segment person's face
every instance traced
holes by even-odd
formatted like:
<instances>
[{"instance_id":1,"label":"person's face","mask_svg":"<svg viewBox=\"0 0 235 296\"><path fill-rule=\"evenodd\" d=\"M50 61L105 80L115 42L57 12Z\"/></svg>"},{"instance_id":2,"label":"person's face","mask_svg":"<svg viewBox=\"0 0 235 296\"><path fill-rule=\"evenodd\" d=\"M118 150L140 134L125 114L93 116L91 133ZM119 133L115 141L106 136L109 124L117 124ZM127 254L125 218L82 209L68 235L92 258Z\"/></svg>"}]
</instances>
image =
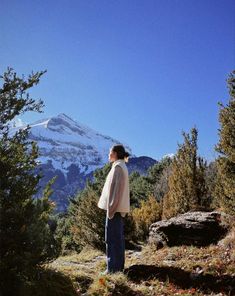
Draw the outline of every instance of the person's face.
<instances>
[{"instance_id":1,"label":"person's face","mask_svg":"<svg viewBox=\"0 0 235 296\"><path fill-rule=\"evenodd\" d=\"M110 148L109 157L109 161L112 162L116 161L117 159L117 154L114 150L113 152Z\"/></svg>"}]
</instances>

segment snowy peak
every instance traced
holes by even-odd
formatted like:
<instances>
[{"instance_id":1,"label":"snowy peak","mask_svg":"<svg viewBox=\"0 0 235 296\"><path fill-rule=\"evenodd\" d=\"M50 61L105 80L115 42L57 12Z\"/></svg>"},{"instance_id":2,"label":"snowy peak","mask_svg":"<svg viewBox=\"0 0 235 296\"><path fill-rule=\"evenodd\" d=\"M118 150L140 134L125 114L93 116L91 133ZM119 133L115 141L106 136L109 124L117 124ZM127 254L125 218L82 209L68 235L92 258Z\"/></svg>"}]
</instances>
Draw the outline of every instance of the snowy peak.
<instances>
[{"instance_id":1,"label":"snowy peak","mask_svg":"<svg viewBox=\"0 0 235 296\"><path fill-rule=\"evenodd\" d=\"M66 172L71 165L76 165L82 173L87 174L99 167L102 167L108 160L108 155L110 147L121 142L108 136L103 135L92 129L74 120L62 112L56 116L40 120L30 124L30 138L38 142L40 156L39 159L42 163L52 162L53 167L62 171ZM125 145L126 149L131 153L131 149Z\"/></svg>"},{"instance_id":2,"label":"snowy peak","mask_svg":"<svg viewBox=\"0 0 235 296\"><path fill-rule=\"evenodd\" d=\"M29 125L32 127L35 126L39 126L41 125L45 127L46 128L50 126L50 125L52 126L58 123L60 124L71 125L71 126L79 124L77 122L65 114L63 113L61 113L56 116L55 116L49 118L45 118L37 121Z\"/></svg>"},{"instance_id":3,"label":"snowy peak","mask_svg":"<svg viewBox=\"0 0 235 296\"><path fill-rule=\"evenodd\" d=\"M69 135L73 134L77 134L81 136L88 136L89 133L93 134L100 135L100 134L88 127L83 124L82 124L63 113L61 113L56 116L55 116L37 121L31 124L30 125L31 128L36 127L42 127L52 131L57 132L61 134L65 134Z\"/></svg>"},{"instance_id":4,"label":"snowy peak","mask_svg":"<svg viewBox=\"0 0 235 296\"><path fill-rule=\"evenodd\" d=\"M50 119L44 122L44 126L48 129L52 131L57 132L61 134L67 134L69 135L75 133L75 134L84 135L85 133L82 127L74 121L68 117L64 114L59 114L58 116L50 118Z\"/></svg>"}]
</instances>

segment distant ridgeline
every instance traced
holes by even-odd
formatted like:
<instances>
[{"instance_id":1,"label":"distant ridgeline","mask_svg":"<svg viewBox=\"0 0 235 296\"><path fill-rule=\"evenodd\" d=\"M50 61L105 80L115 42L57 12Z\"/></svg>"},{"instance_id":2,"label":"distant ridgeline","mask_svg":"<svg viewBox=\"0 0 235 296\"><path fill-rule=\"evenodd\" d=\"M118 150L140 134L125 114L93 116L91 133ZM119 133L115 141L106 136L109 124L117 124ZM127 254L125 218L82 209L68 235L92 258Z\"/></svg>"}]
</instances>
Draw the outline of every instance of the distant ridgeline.
<instances>
[{"instance_id":1,"label":"distant ridgeline","mask_svg":"<svg viewBox=\"0 0 235 296\"><path fill-rule=\"evenodd\" d=\"M58 212L65 211L69 203L69 197L74 197L77 191L83 189L86 183L87 179L92 180L94 170L101 168L108 162L108 155L110 147L121 142L108 136L105 136L94 130L82 124L75 121L63 113L57 116L40 120L30 125L30 139L36 141L39 147L39 151L40 155L39 160L40 161L37 172L41 171L44 177L40 181L39 185L41 189L36 196L40 196L41 191L45 186L47 182L55 176L58 176L52 187L54 191L52 197L57 206L56 209ZM127 165L129 172L137 171L142 175L147 173L149 167L156 163L156 160L145 156L139 157L135 157L132 153L131 149L126 145L124 145L131 155ZM24 127L24 124L18 122L11 127L13 133L18 129Z\"/></svg>"}]
</instances>

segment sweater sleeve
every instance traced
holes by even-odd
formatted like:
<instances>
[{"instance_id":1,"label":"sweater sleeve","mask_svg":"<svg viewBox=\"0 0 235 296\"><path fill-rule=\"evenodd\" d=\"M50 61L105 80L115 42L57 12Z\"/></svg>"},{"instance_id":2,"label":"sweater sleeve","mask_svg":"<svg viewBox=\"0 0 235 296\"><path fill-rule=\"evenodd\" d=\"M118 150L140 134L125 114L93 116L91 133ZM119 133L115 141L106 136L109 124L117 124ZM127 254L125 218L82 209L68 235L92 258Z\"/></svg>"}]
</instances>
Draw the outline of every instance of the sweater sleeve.
<instances>
[{"instance_id":1,"label":"sweater sleeve","mask_svg":"<svg viewBox=\"0 0 235 296\"><path fill-rule=\"evenodd\" d=\"M110 192L108 201L107 214L109 219L112 219L115 213L122 195L124 188L124 175L123 171L121 167L117 165L115 168L113 177L111 183Z\"/></svg>"}]
</instances>

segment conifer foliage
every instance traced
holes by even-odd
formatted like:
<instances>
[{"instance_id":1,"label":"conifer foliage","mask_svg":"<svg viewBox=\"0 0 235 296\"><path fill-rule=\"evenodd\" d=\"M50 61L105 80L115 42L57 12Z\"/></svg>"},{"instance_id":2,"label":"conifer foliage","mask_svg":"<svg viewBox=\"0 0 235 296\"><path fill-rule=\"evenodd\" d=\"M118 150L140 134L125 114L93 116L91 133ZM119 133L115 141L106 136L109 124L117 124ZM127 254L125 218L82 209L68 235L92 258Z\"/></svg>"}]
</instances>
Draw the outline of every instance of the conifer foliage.
<instances>
[{"instance_id":1,"label":"conifer foliage","mask_svg":"<svg viewBox=\"0 0 235 296\"><path fill-rule=\"evenodd\" d=\"M36 192L40 176L34 174L34 170L37 165L38 149L36 143L28 140L28 136L30 128L20 129L14 133L10 132L10 123L15 117L28 111L32 111L41 112L44 103L40 100L36 101L30 97L27 92L30 88L39 83L40 78L45 72L39 72L30 75L27 79L19 78L13 70L9 68L0 78L1 79L0 92L0 237L1 243L0 250L1 268L0 266L1 280L1 290L5 296L11 287L16 296L18 287L14 287L13 283L17 285L22 279L27 277L36 265L52 258L55 254L55 243L52 236L48 222L49 216L52 210L52 205L49 199L51 193L50 184L47 186L41 199L34 200L33 196Z\"/></svg>"},{"instance_id":2,"label":"conifer foliage","mask_svg":"<svg viewBox=\"0 0 235 296\"><path fill-rule=\"evenodd\" d=\"M172 164L172 171L168 181L168 192L165 194L163 202L163 218L169 218L178 214L186 212L190 210L194 210L203 207L205 207L206 203L205 197L206 195L205 174L206 164L204 160L197 155L197 144L198 132L196 128L192 128L190 134L183 132L184 142L183 144L179 144L179 148L176 155L174 157Z\"/></svg>"},{"instance_id":3,"label":"conifer foliage","mask_svg":"<svg viewBox=\"0 0 235 296\"><path fill-rule=\"evenodd\" d=\"M216 151L220 153L220 155L217 160L217 170L218 170L216 183L215 190L215 201L216 205L226 212L235 215L235 70L230 75L227 81L229 90L230 98L228 103L225 107L221 102L220 105L221 107L219 116L219 120L221 127L219 131L219 136L220 136L218 145L216 147Z\"/></svg>"},{"instance_id":4,"label":"conifer foliage","mask_svg":"<svg viewBox=\"0 0 235 296\"><path fill-rule=\"evenodd\" d=\"M105 211L98 208L97 204L102 191L103 186L105 182L107 175L111 168L111 164L107 163L102 169L97 169L94 173L94 182L87 182L86 187L82 191L77 194L75 198L70 200L69 211L69 230L70 236L74 243L75 249L81 249L85 246L91 246L100 250L105 251L104 233L105 215Z\"/></svg>"},{"instance_id":5,"label":"conifer foliage","mask_svg":"<svg viewBox=\"0 0 235 296\"><path fill-rule=\"evenodd\" d=\"M71 219L71 231L74 241L78 246L83 247L87 245L91 246L95 248L103 251L105 250L104 235L105 212L97 207L99 196L95 190L91 186L87 185L87 187L79 194L74 202L73 210L71 211L72 215Z\"/></svg>"}]
</instances>

